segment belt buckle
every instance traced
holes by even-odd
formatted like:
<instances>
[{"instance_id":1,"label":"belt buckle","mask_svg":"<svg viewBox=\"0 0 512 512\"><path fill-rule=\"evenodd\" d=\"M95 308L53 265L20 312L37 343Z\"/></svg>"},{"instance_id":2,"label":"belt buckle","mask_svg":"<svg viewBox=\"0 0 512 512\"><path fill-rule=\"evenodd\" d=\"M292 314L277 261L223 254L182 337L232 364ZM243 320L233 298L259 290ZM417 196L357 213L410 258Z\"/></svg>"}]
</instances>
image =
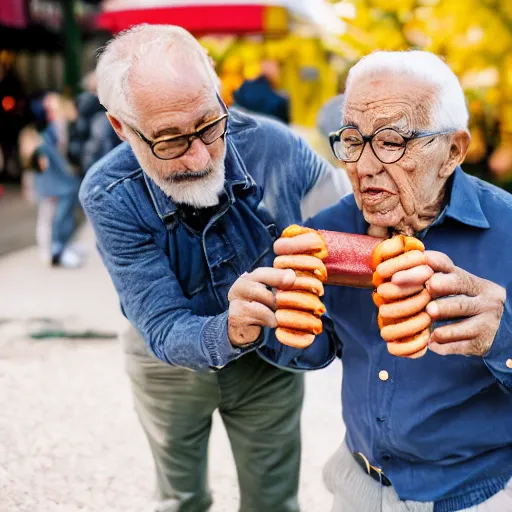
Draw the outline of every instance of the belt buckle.
<instances>
[{"instance_id":1,"label":"belt buckle","mask_svg":"<svg viewBox=\"0 0 512 512\"><path fill-rule=\"evenodd\" d=\"M357 456L358 454L363 460L365 464L368 475L372 476L371 475L372 470L376 472L378 475L379 481L383 486L383 473L382 469L379 468L372 465L367 458L362 452L357 452Z\"/></svg>"}]
</instances>

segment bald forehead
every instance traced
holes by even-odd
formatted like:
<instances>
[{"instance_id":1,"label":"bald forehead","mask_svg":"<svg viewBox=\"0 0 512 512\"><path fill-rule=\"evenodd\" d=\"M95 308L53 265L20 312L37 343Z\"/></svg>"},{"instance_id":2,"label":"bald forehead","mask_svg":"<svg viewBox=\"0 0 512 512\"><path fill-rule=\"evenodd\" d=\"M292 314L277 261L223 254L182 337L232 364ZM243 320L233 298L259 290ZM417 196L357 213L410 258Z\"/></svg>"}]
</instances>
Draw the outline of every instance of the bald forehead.
<instances>
[{"instance_id":1,"label":"bald forehead","mask_svg":"<svg viewBox=\"0 0 512 512\"><path fill-rule=\"evenodd\" d=\"M390 74L379 74L362 77L351 83L345 99L344 121L348 124L355 123L371 131L387 125L399 124L404 125L407 130L412 131L426 127L430 124L437 97L437 91L435 87L416 78L404 76L394 76Z\"/></svg>"}]
</instances>

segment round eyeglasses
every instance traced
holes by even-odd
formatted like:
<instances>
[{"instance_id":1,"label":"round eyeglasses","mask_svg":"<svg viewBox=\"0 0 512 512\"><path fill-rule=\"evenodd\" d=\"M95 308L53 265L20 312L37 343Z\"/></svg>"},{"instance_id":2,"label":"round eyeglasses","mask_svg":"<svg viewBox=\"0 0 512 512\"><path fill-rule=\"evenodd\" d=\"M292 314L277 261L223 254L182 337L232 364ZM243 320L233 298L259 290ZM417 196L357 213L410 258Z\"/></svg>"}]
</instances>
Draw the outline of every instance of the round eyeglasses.
<instances>
[{"instance_id":1,"label":"round eyeglasses","mask_svg":"<svg viewBox=\"0 0 512 512\"><path fill-rule=\"evenodd\" d=\"M372 151L379 161L386 164L391 164L396 162L402 158L405 153L408 142L415 139L452 133L455 130L447 130L435 132L421 132L415 133L409 137L402 136L397 130L390 128L383 128L377 131L372 136L363 136L359 130L353 126L344 126L337 131L330 134L329 137L332 150L336 158L346 163L354 163L359 160L363 152L367 142L369 142Z\"/></svg>"}]
</instances>

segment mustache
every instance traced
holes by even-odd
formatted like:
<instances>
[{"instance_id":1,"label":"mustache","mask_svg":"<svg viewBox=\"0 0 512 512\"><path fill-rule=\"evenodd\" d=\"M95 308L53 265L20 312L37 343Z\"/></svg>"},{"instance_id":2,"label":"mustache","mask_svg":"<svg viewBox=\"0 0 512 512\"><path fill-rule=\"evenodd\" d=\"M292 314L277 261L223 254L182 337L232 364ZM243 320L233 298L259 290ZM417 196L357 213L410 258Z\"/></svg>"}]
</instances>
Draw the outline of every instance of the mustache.
<instances>
[{"instance_id":1,"label":"mustache","mask_svg":"<svg viewBox=\"0 0 512 512\"><path fill-rule=\"evenodd\" d=\"M199 180L211 174L214 170L213 166L209 166L201 171L185 171L167 177L166 180L170 183L183 183L183 182Z\"/></svg>"}]
</instances>

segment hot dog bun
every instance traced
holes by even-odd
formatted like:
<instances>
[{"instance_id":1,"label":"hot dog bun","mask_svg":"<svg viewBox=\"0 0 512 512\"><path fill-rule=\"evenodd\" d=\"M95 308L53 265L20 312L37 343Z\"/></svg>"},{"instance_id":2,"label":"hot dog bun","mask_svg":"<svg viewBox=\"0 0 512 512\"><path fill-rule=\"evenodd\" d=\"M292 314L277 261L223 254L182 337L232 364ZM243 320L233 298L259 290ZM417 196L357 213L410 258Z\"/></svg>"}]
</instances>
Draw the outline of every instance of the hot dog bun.
<instances>
[{"instance_id":1,"label":"hot dog bun","mask_svg":"<svg viewBox=\"0 0 512 512\"><path fill-rule=\"evenodd\" d=\"M428 348L431 320L425 309L431 299L430 295L424 286L406 288L395 285L390 280L395 273L426 263L424 244L416 238L400 235L396 235L391 238L380 243L375 249L372 255L372 267L374 271L372 280L375 288L373 300L379 311L377 321L382 337L386 342L389 353L396 356L416 359L423 356Z\"/></svg>"}]
</instances>

